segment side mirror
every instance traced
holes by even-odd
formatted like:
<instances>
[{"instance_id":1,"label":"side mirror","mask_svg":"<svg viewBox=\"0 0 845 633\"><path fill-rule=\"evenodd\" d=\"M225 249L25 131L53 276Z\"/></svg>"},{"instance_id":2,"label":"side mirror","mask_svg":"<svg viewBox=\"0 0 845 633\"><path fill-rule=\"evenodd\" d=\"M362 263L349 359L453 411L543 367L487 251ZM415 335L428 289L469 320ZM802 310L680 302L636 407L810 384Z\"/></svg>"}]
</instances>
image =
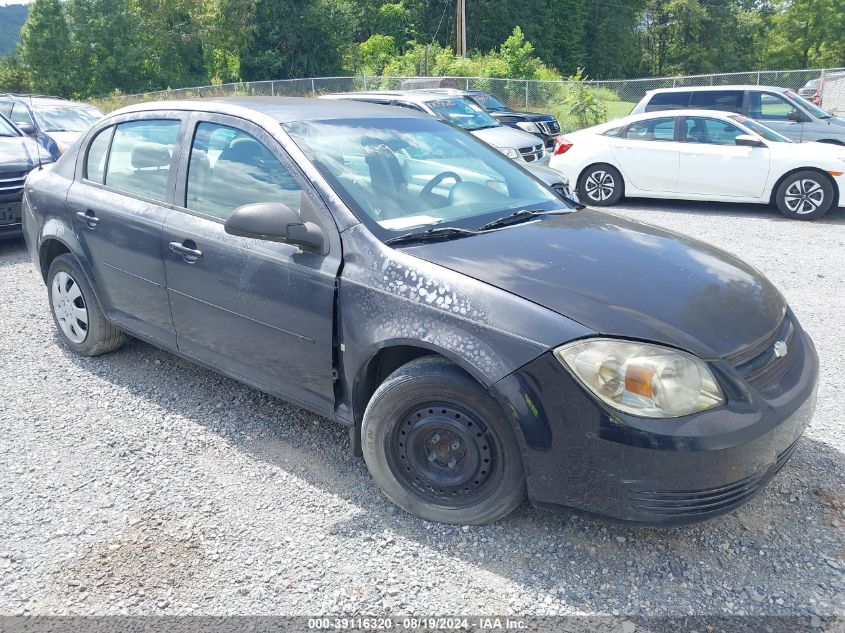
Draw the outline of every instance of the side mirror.
<instances>
[{"instance_id":1,"label":"side mirror","mask_svg":"<svg viewBox=\"0 0 845 633\"><path fill-rule=\"evenodd\" d=\"M33 136L36 131L34 126L30 123L25 123L21 122L16 125L21 132L28 136Z\"/></svg>"},{"instance_id":2,"label":"side mirror","mask_svg":"<svg viewBox=\"0 0 845 633\"><path fill-rule=\"evenodd\" d=\"M800 123L806 121L804 116L798 109L794 109L786 116L789 121Z\"/></svg>"},{"instance_id":3,"label":"side mirror","mask_svg":"<svg viewBox=\"0 0 845 633\"><path fill-rule=\"evenodd\" d=\"M285 243L298 246L305 250L327 255L326 242L321 229L317 224L303 220L296 212L286 205L279 203L256 203L242 206L236 209L224 225L224 229L227 233L238 236Z\"/></svg>"},{"instance_id":4,"label":"side mirror","mask_svg":"<svg viewBox=\"0 0 845 633\"><path fill-rule=\"evenodd\" d=\"M742 134L735 137L735 143L737 146L756 147L765 147L765 143L757 137L750 135L746 134Z\"/></svg>"}]
</instances>

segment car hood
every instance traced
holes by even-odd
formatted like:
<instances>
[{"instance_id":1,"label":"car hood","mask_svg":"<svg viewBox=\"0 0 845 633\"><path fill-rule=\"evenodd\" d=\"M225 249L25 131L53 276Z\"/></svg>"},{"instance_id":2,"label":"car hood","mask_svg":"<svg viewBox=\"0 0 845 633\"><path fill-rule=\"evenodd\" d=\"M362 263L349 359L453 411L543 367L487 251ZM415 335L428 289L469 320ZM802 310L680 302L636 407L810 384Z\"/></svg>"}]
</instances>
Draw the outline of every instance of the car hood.
<instances>
[{"instance_id":1,"label":"car hood","mask_svg":"<svg viewBox=\"0 0 845 633\"><path fill-rule=\"evenodd\" d=\"M507 147L517 149L542 145L543 141L539 137L520 130L501 125L496 127L472 131L473 135L487 143L495 147L500 148Z\"/></svg>"},{"instance_id":2,"label":"car hood","mask_svg":"<svg viewBox=\"0 0 845 633\"><path fill-rule=\"evenodd\" d=\"M845 119L837 116L834 116L829 119L822 119L822 121L827 122L830 126L835 127L839 129L840 133L845 133Z\"/></svg>"},{"instance_id":3,"label":"car hood","mask_svg":"<svg viewBox=\"0 0 845 633\"><path fill-rule=\"evenodd\" d=\"M556 120L554 116L549 114L542 114L529 112L515 111L508 110L506 111L487 111L490 115L498 119L507 119L511 118L516 120L534 122L550 122Z\"/></svg>"},{"instance_id":4,"label":"car hood","mask_svg":"<svg viewBox=\"0 0 845 633\"><path fill-rule=\"evenodd\" d=\"M14 171L27 171L33 168L38 162L38 153L39 149L37 144L32 138L20 136L21 137L0 137L0 170L5 172ZM41 151L42 160L51 162L52 158L43 151Z\"/></svg>"},{"instance_id":5,"label":"car hood","mask_svg":"<svg viewBox=\"0 0 845 633\"><path fill-rule=\"evenodd\" d=\"M786 305L778 290L757 271L730 254L687 237L597 211L585 210L461 239L423 244L405 249L417 257L481 280L568 317L603 335L652 341L685 349L704 358L727 358L773 333L785 317Z\"/></svg>"}]
</instances>

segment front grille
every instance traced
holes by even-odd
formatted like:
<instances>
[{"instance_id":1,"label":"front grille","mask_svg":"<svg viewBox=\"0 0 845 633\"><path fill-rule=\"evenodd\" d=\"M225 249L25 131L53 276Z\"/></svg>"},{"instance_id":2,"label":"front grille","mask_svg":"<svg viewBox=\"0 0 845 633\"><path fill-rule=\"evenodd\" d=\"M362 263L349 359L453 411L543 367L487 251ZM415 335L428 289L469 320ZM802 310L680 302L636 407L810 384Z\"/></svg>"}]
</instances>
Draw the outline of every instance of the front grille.
<instances>
[{"instance_id":1,"label":"front grille","mask_svg":"<svg viewBox=\"0 0 845 633\"><path fill-rule=\"evenodd\" d=\"M520 152L523 158L527 162L533 162L542 159L544 155L544 146L542 143L537 145L529 147L520 148Z\"/></svg>"},{"instance_id":2,"label":"front grille","mask_svg":"<svg viewBox=\"0 0 845 633\"><path fill-rule=\"evenodd\" d=\"M560 133L560 123L556 120L551 121L537 122L538 126L543 133L547 135L551 135Z\"/></svg>"},{"instance_id":3,"label":"front grille","mask_svg":"<svg viewBox=\"0 0 845 633\"><path fill-rule=\"evenodd\" d=\"M785 373L795 352L795 325L788 314L779 328L771 335L754 345L728 359L739 373L750 385L760 388L772 384ZM780 341L786 345L786 354L781 356L776 353L776 345Z\"/></svg>"},{"instance_id":4,"label":"front grille","mask_svg":"<svg viewBox=\"0 0 845 633\"><path fill-rule=\"evenodd\" d=\"M16 172L4 172L0 173L0 196L5 197L16 197L22 194L25 180L28 173L27 171L20 171Z\"/></svg>"},{"instance_id":5,"label":"front grille","mask_svg":"<svg viewBox=\"0 0 845 633\"><path fill-rule=\"evenodd\" d=\"M675 491L632 491L630 495L631 507L639 513L651 515L682 517L692 517L728 511L742 504L762 488L769 479L782 469L796 449L797 439L791 445L778 455L774 464L768 469L727 485L699 490Z\"/></svg>"}]
</instances>

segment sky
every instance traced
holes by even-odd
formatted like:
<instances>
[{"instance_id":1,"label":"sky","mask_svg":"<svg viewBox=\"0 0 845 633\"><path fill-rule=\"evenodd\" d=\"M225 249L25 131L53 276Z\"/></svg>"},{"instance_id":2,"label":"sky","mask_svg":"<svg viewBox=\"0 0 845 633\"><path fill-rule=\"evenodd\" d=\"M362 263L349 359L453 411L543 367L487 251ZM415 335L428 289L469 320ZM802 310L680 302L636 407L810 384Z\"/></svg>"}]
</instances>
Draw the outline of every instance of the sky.
<instances>
[{"instance_id":1,"label":"sky","mask_svg":"<svg viewBox=\"0 0 845 633\"><path fill-rule=\"evenodd\" d=\"M4 6L14 4L28 4L32 1L30 0L0 0L0 6Z\"/></svg>"}]
</instances>

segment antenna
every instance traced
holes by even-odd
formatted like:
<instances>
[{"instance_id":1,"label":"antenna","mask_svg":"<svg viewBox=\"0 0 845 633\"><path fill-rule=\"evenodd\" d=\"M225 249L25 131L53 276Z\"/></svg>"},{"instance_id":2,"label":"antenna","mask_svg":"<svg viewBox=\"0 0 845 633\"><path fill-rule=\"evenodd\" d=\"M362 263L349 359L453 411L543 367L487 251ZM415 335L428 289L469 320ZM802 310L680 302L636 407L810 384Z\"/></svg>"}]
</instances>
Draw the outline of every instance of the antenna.
<instances>
[{"instance_id":1,"label":"antenna","mask_svg":"<svg viewBox=\"0 0 845 633\"><path fill-rule=\"evenodd\" d=\"M38 169L40 172L43 168L41 157L40 149L41 149L38 139L38 135L37 128L34 127L35 122L34 113L33 98L32 93L29 94L30 108L30 117L32 120L35 132L36 151L38 163Z\"/></svg>"}]
</instances>

